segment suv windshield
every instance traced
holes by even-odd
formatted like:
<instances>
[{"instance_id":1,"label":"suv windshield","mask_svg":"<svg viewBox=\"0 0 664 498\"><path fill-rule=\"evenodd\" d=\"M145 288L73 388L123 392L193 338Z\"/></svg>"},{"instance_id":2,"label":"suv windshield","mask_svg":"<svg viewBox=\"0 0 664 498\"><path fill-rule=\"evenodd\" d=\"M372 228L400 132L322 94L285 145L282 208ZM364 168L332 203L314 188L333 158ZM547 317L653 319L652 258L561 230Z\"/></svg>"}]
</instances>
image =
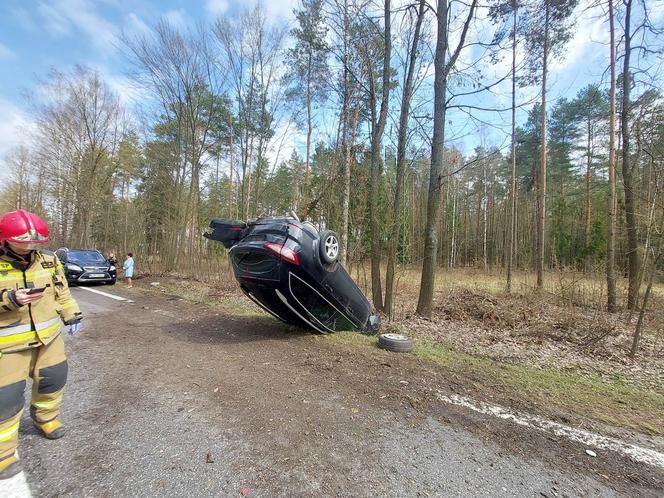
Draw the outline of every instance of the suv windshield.
<instances>
[{"instance_id":1,"label":"suv windshield","mask_svg":"<svg viewBox=\"0 0 664 498\"><path fill-rule=\"evenodd\" d=\"M85 263L105 263L106 261L102 254L97 251L85 251L76 250L68 252L68 259Z\"/></svg>"}]
</instances>

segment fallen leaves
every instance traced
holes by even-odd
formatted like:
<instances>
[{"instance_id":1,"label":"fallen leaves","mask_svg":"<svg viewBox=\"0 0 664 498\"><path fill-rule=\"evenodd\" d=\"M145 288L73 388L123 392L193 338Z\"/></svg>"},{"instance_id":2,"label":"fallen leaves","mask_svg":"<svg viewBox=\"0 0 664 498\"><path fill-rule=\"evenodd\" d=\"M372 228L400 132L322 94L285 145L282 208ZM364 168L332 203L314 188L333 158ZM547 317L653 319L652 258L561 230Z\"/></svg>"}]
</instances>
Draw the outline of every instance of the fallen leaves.
<instances>
[{"instance_id":1,"label":"fallen leaves","mask_svg":"<svg viewBox=\"0 0 664 498\"><path fill-rule=\"evenodd\" d=\"M634 325L627 325L626 316L620 313L612 314L593 308L569 305L562 306L545 297L510 295L495 295L484 291L457 289L440 294L431 319L405 315L393 322L385 324L386 329L420 338L429 338L453 350L498 361L526 365L536 368L553 368L601 378L609 382L619 379L647 389L661 389L664 366L664 348L655 348L655 337L646 335L638 362L629 361L627 354Z\"/></svg>"}]
</instances>

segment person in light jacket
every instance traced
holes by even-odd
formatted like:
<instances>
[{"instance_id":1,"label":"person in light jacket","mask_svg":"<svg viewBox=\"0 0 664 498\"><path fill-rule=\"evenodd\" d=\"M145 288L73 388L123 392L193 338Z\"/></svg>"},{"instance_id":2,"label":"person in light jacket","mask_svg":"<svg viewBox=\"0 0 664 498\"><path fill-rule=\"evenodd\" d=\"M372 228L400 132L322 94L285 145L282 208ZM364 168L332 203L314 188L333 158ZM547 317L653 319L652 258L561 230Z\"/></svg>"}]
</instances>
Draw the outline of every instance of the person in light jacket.
<instances>
[{"instance_id":1,"label":"person in light jacket","mask_svg":"<svg viewBox=\"0 0 664 498\"><path fill-rule=\"evenodd\" d=\"M127 287L128 289L133 287L132 283L132 279L134 271L134 261L132 252L128 252L125 260L123 264L123 270Z\"/></svg>"}]
</instances>

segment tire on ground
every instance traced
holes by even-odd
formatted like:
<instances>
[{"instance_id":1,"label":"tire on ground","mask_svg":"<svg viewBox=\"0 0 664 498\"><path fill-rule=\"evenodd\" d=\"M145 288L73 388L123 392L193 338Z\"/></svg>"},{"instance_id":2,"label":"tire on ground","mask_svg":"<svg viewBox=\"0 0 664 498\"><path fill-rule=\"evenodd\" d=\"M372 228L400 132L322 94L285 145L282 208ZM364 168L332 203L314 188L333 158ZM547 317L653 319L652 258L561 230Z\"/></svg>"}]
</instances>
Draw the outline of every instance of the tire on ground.
<instances>
[{"instance_id":1,"label":"tire on ground","mask_svg":"<svg viewBox=\"0 0 664 498\"><path fill-rule=\"evenodd\" d=\"M388 333L386 334L379 335L378 342L379 347L394 352L410 352L413 348L413 342L411 338L407 336L399 334Z\"/></svg>"}]
</instances>

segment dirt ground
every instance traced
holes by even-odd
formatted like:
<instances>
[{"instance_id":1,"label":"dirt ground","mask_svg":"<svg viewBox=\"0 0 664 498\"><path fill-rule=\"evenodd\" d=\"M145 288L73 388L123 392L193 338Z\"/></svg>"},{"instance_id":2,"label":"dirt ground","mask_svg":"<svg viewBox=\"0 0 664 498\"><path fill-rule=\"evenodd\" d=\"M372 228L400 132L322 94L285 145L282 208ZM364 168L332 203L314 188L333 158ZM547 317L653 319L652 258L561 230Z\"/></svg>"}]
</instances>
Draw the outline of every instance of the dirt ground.
<instances>
[{"instance_id":1,"label":"dirt ground","mask_svg":"<svg viewBox=\"0 0 664 498\"><path fill-rule=\"evenodd\" d=\"M102 311L90 320L85 337L68 343L73 374L68 392L70 425L85 424L85 431L56 447L64 461L34 457L46 450L45 443L28 431L26 451L30 480L40 496L154 496L160 489L171 496L239 495L264 496L580 496L662 496L664 472L609 452L590 459L581 445L439 402L436 393L458 393L478 399L487 398L486 379L475 379L407 355L388 353L374 346L360 347L288 327L262 314L235 313L192 302L150 286L144 279L135 290L121 292L137 301L118 310ZM499 389L490 396L507 407L526 408L522 400L503 398Z\"/></svg>"},{"instance_id":2,"label":"dirt ground","mask_svg":"<svg viewBox=\"0 0 664 498\"><path fill-rule=\"evenodd\" d=\"M431 319L399 313L394 321L384 320L382 331L404 333L416 338L416 356L428 359L441 351L448 351L440 363L455 374L474 379L478 389L490 400L510 398L510 403L522 406L526 412L539 414L564 423L593 428L618 437L625 437L624 430L664 437L664 345L660 334L645 333L638 358L631 360L627 357L631 336L625 313L610 314L587 307L562 306L549 297L517 295L496 295L476 289L456 288L436 292L434 313ZM161 275L143 279L141 285L157 294L175 292L187 299L233 315L261 313L239 292L236 282L228 279L212 283ZM648 330L655 330L658 312L653 312ZM407 302L412 296L404 292L399 302ZM639 434L627 434L635 441L641 442Z\"/></svg>"}]
</instances>

